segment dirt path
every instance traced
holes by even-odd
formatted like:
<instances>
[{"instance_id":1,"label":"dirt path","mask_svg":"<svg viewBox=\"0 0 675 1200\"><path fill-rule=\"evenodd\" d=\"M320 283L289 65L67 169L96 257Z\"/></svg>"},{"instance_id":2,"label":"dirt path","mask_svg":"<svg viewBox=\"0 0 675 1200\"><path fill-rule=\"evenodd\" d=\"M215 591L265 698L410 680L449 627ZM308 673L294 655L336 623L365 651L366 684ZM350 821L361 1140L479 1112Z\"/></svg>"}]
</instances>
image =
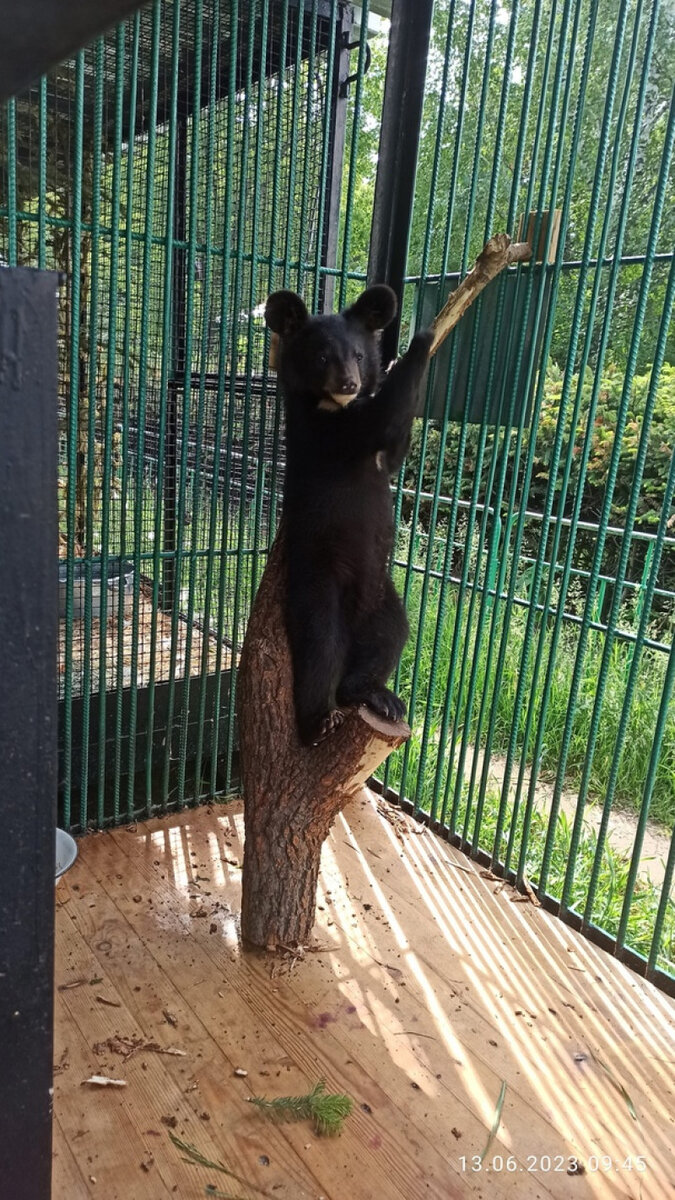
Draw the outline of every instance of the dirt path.
<instances>
[{"instance_id":1,"label":"dirt path","mask_svg":"<svg viewBox=\"0 0 675 1200\"><path fill-rule=\"evenodd\" d=\"M670 836L662 826L648 822L644 837L640 860L640 874L646 874L657 886L663 882L666 862L670 844ZM637 826L637 816L626 811L612 810L608 830L608 837L613 849L630 857L633 850ZM538 779L535 793L538 806L544 813L550 810L554 788L552 783ZM500 792L504 779L505 757L492 756L489 768L489 780ZM577 793L571 790L564 790L561 797L561 808L572 821L576 813ZM586 807L584 820L591 829L599 829L602 816L602 806L596 803ZM524 791L529 787L531 773L529 767L525 773ZM483 752L478 750L480 771L483 764ZM511 791L515 796L515 780L512 780ZM468 754L469 773L473 755Z\"/></svg>"}]
</instances>

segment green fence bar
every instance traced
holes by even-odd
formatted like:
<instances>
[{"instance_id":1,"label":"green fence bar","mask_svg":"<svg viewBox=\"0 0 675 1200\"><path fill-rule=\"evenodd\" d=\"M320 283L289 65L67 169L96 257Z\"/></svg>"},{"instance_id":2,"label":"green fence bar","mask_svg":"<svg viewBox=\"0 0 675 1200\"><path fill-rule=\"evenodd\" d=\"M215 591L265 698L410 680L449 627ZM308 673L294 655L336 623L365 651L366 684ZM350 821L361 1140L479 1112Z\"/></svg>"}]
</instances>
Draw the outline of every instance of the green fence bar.
<instances>
[{"instance_id":1,"label":"green fence bar","mask_svg":"<svg viewBox=\"0 0 675 1200\"><path fill-rule=\"evenodd\" d=\"M205 230L205 262L204 293L201 338L202 344L199 379L198 433L201 451L203 440L203 426L205 418L206 380L211 297L213 282L212 244L214 236L214 166L217 104L216 95L220 25L219 6L214 5L211 12L212 30L212 41L209 65L209 84L207 114L207 142L206 149L207 175L204 220ZM206 693L210 624L210 593L213 565L211 552L207 558L200 664L194 800L198 801L202 791L204 729L206 718ZM187 765L187 725L189 713L189 682L184 693L180 752L181 766L184 772ZM197 563L197 541L194 535L190 568L188 622L193 619ZM197 529L202 496L199 484L199 472L195 470L193 500L193 528ZM213 528L212 504L208 519L209 539ZM215 485L212 489L212 498L218 496ZM186 663L190 663L190 654L186 649Z\"/></svg>"},{"instance_id":2,"label":"green fence bar","mask_svg":"<svg viewBox=\"0 0 675 1200\"><path fill-rule=\"evenodd\" d=\"M160 368L160 396L165 397L168 391L173 349L172 333L173 307L174 228L176 199L179 67L181 48L181 0L173 0L171 26L171 43L168 140L166 148L167 161L166 184L166 208L164 224L164 237L165 245L162 278L161 359ZM168 792L163 786L159 797L154 790L159 787L154 780L152 748L154 744L156 716L158 618L162 572L161 548L166 444L167 404L161 403L158 422L157 485L153 516L152 597L151 640L148 671L147 746L145 769L145 807L149 814L159 802L163 811L167 810ZM216 40L217 28L214 32L214 45Z\"/></svg>"},{"instance_id":3,"label":"green fence bar","mask_svg":"<svg viewBox=\"0 0 675 1200\"><path fill-rule=\"evenodd\" d=\"M588 794L589 776L601 716L609 662L614 642L614 629L618 621L624 583L632 542L632 531L636 517L643 475L649 447L649 438L657 387L663 362L672 313L675 290L675 262L671 267L668 290L664 304L663 318L652 371L651 383L645 406L633 480L619 562L616 571L616 580L591 721L585 763L578 796L578 809L582 811ZM584 915L587 921L592 912L597 887L598 875L618 771L618 759L610 772L592 875L589 882ZM674 94L660 174L660 185L655 200L650 249L655 246L660 225L675 136L675 98ZM634 373L652 274L649 263L644 270L623 391L629 396ZM629 708L637 679L637 673L631 669L625 700ZM617 735L617 751L621 748L625 735L624 722L622 718ZM615 480L611 467L607 486L608 506ZM619 430L615 435L616 465L618 469ZM669 509L673 498L667 487L664 501ZM601 560L600 541L595 555Z\"/></svg>"},{"instance_id":4,"label":"green fence bar","mask_svg":"<svg viewBox=\"0 0 675 1200\"><path fill-rule=\"evenodd\" d=\"M548 492L543 514L538 553L531 586L529 611L525 630L511 732L504 771L504 779L492 850L493 869L500 863L502 850L502 840L508 802L512 766L515 755L519 716L525 696L528 659L533 639L537 600L543 572L548 531L555 493L552 485ZM572 136L567 169L568 184L563 198L560 226L560 247L554 268L551 290L551 304L542 353L545 362L549 351L566 234L568 226L572 191L570 183L573 178L578 150L597 12L597 3L591 7L585 36L583 65L578 87ZM552 482L557 478L565 422L560 415L549 468L549 476ZM519 801L522 783L520 775L511 813L511 827L504 865L509 869L514 834L517 828ZM559 125L564 128L568 123L574 72L568 69ZM563 140L559 139L551 196L551 208L555 209L564 147ZM578 56L577 43L582 7L577 4L570 39L569 61ZM539 411L543 392L544 376L541 372L534 408L535 414ZM515 553L509 592L512 606L518 557ZM481 784L481 797L485 796L489 755L486 755ZM527 471L530 478L536 441L531 437ZM505 623L500 650L502 664L508 636L508 624ZM517 536L519 546L524 530L525 511L521 513ZM543 258L546 262L550 241L550 231L547 232ZM494 725L497 704L493 701L490 725ZM523 824L526 831L530 821L526 815ZM496 701L499 682L493 691ZM554 580L554 571L550 570L550 580ZM497 681L501 680L501 671L497 671ZM552 564L556 561L555 550L552 555ZM530 734L526 729L526 744ZM510 608L506 615L508 621Z\"/></svg>"},{"instance_id":5,"label":"green fence bar","mask_svg":"<svg viewBox=\"0 0 675 1200\"><path fill-rule=\"evenodd\" d=\"M675 453L673 453L654 553L651 558L650 570L638 632L638 639L631 663L607 788L603 809L603 816L609 812L615 793L630 713L634 698L639 674L640 658L656 581L659 570L665 535L670 517L670 512L675 494ZM659 759L665 715L655 730L655 747L658 743L658 753L652 748L648 773L644 788L619 925L616 936L617 946L620 950L625 942L631 906L636 884ZM592 891L593 879L591 879L586 903L587 911L592 915ZM598 836L598 851L604 844L608 829L600 829ZM666 675L664 696L668 687ZM671 279L675 274L675 268L671 273Z\"/></svg>"},{"instance_id":6,"label":"green fence bar","mask_svg":"<svg viewBox=\"0 0 675 1200\"><path fill-rule=\"evenodd\" d=\"M217 597L214 718L211 742L211 760L210 791L216 793L221 705L223 642L225 630L225 602L229 565L227 504L232 476L232 450L234 423L234 408L230 391L227 396L227 425L222 434L226 397L225 381L229 350L227 321L221 319L219 331L218 362L218 383L216 413L216 434L214 461L220 461L222 435L225 447L224 494L221 519ZM234 177L236 115L236 69L238 45L238 0L234 0L231 11L231 28L230 32L226 138L226 177L227 181L223 217L223 257L221 299L221 315L228 312L231 281L233 190L228 184ZM219 508L217 490L214 486L210 514L210 545L215 551ZM275 194L278 195L278 171L280 136L278 131L275 153ZM281 54L285 56L286 39L284 34L281 44ZM286 0L284 11L284 28L287 22L288 0ZM275 212L274 198L271 211ZM234 655L234 646L229 647Z\"/></svg>"},{"instance_id":7,"label":"green fence bar","mask_svg":"<svg viewBox=\"0 0 675 1200\"><path fill-rule=\"evenodd\" d=\"M69 316L70 324L66 332L69 339L68 448L68 485L66 520L67 560L65 617L65 663L73 662L73 594L74 578L77 458L78 450L78 403L80 364L81 238L83 143L84 72L84 57L81 51L77 56L75 87L75 121L72 172L72 238ZM63 788L64 792L64 821L69 824L72 781L72 742L73 738L72 715L73 685L71 670L66 670L63 719L64 748ZM80 827L87 828L86 796L80 802Z\"/></svg>"},{"instance_id":8,"label":"green fence bar","mask_svg":"<svg viewBox=\"0 0 675 1200\"><path fill-rule=\"evenodd\" d=\"M174 593L172 599L167 727L169 731L164 754L163 789L167 797L170 789L170 776L173 754L173 729L175 712L180 610L185 553L186 499L188 484L188 457L190 446L192 391L192 360L197 308L195 296L198 217L201 179L200 136L202 73L203 65L203 0L196 0L191 22L194 58L194 70L190 114L186 126L189 147L187 196L182 198L187 204L187 245L184 350L185 358L182 375L182 400L181 443L178 475L177 536L175 555ZM178 758L178 779L175 796L178 808L185 804L185 774L179 747ZM183 678L189 682L190 664L186 649L183 665Z\"/></svg>"},{"instance_id":9,"label":"green fence bar","mask_svg":"<svg viewBox=\"0 0 675 1200\"><path fill-rule=\"evenodd\" d=\"M127 145L126 184L124 201L126 214L125 228L124 279L125 310L122 343L122 403L121 407L122 425L119 539L120 560L127 553L127 516L129 497L129 441L132 331L130 309L126 298L132 296L134 275L132 268L133 241L131 237L135 198L134 174L136 159L134 138L130 137ZM113 782L113 821L119 821L121 814L121 798L123 779L124 641L118 636L117 647ZM138 84L140 45L140 17L137 13L130 28L131 51L129 73L129 130L135 130L137 118ZM125 617L125 597L120 586L117 602L118 628L122 627ZM133 819L133 810L127 806L126 813L127 819Z\"/></svg>"},{"instance_id":10,"label":"green fence bar","mask_svg":"<svg viewBox=\"0 0 675 1200\"><path fill-rule=\"evenodd\" d=\"M240 551L245 534L245 482L249 450L250 424L250 405L245 406L241 445L241 472L242 486L239 509L236 520L233 515L231 528L237 531L237 541L239 549L236 558L232 611L231 642L233 650L230 691L228 702L228 720L225 765L225 789L230 790L232 785L235 747L234 734L236 691L236 664L234 660L239 643L243 621L242 605L244 585L243 557ZM248 161L251 133L248 122L245 122L242 138L241 161L238 197L238 216L234 284L234 312L239 313L244 293L244 245L247 204ZM235 370L238 366L240 355L238 343L239 325L233 321L231 352L231 371L230 404L235 403ZM254 43L254 24L250 23L246 53L245 104L251 91ZM296 111L297 71L297 46L302 37L302 16L298 16L296 38L296 63L293 110ZM294 173L291 166L289 170L289 196ZM288 256L289 244L287 239L286 252ZM248 341L245 356L248 351Z\"/></svg>"},{"instance_id":11,"label":"green fence bar","mask_svg":"<svg viewBox=\"0 0 675 1200\"><path fill-rule=\"evenodd\" d=\"M119 25L115 38L114 152L112 164L110 210L110 268L108 302L109 320L106 366L104 423L104 460L101 495L101 578L107 579L111 531L111 495L113 471L113 443L115 419L115 376L116 372L119 289L121 196L125 50L124 27ZM99 660L99 698L97 796L96 822L99 829L103 826L105 818L106 756L107 674L108 668L107 639L100 637ZM106 625L108 614L108 590L101 589L101 627Z\"/></svg>"},{"instance_id":12,"label":"green fence bar","mask_svg":"<svg viewBox=\"0 0 675 1200\"><path fill-rule=\"evenodd\" d=\"M100 217L102 161L103 77L103 46L100 41L95 48L95 85L93 131L91 151L91 222L92 230L89 244L90 276L87 299L90 328L87 345L81 351L85 363L88 378L80 383L81 392L78 402L78 426L86 420L86 441L84 429L80 429L78 435L78 460L85 456L83 467L86 478L86 499L84 541L85 591L83 644L84 660L82 682L83 707L82 733L81 796L88 796L90 725L92 686L92 559L94 551L94 501L96 448L95 435L97 400L99 302L101 269L100 256ZM99 609L99 625L102 626L102 616ZM82 490L78 479L78 491Z\"/></svg>"},{"instance_id":13,"label":"green fence bar","mask_svg":"<svg viewBox=\"0 0 675 1200\"><path fill-rule=\"evenodd\" d=\"M134 566L132 608L132 644L130 670L131 686L129 720L128 771L127 788L127 812L135 813L137 715L140 597L141 547L144 529L144 481L143 462L147 399L150 309L150 290L154 220L155 174L161 16L161 0L155 0L152 8L151 47L149 61L149 80L150 90L146 160L143 256L142 260L138 376L136 472L133 521L133 562Z\"/></svg>"}]
</instances>

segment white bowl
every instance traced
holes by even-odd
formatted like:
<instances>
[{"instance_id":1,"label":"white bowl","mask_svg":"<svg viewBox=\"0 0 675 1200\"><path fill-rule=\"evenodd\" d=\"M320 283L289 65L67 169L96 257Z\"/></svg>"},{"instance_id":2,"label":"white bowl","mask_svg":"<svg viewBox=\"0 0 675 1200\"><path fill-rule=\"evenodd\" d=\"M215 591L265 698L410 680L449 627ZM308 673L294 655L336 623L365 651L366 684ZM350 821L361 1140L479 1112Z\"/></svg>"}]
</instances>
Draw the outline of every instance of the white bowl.
<instances>
[{"instance_id":1,"label":"white bowl","mask_svg":"<svg viewBox=\"0 0 675 1200\"><path fill-rule=\"evenodd\" d=\"M72 836L64 830L56 828L56 837L55 880L57 880L72 866L76 859L78 854L77 845Z\"/></svg>"}]
</instances>

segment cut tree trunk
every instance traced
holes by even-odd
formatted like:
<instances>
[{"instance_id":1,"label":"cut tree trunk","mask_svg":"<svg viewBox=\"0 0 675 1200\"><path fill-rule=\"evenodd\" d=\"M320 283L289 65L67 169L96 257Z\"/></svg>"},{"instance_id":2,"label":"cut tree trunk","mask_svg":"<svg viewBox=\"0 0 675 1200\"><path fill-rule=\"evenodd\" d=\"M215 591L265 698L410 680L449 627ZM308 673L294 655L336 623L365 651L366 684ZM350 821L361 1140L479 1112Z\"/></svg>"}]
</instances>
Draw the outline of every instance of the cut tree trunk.
<instances>
[{"instance_id":1,"label":"cut tree trunk","mask_svg":"<svg viewBox=\"0 0 675 1200\"><path fill-rule=\"evenodd\" d=\"M322 845L336 817L388 755L412 735L406 723L387 724L364 707L348 710L344 723L318 746L304 747L297 735L294 709L292 667L284 617L286 582L283 522L258 589L243 645L237 684L240 756L245 808L245 836L241 926L244 942L271 950L303 946L309 941L315 917L316 892ZM432 355L489 281L508 265L531 257L528 243L512 243L507 234L497 234L488 241L474 267L451 296L434 323Z\"/></svg>"},{"instance_id":2,"label":"cut tree trunk","mask_svg":"<svg viewBox=\"0 0 675 1200\"><path fill-rule=\"evenodd\" d=\"M250 618L239 665L237 691L240 753L245 807L245 846L242 887L242 937L249 944L270 949L307 945L315 919L316 893L322 845L337 815L390 753L411 735L406 723L386 723L364 707L347 711L345 722L320 745L307 747L299 741L295 723L291 658L284 624L285 566L283 523L270 554Z\"/></svg>"}]
</instances>

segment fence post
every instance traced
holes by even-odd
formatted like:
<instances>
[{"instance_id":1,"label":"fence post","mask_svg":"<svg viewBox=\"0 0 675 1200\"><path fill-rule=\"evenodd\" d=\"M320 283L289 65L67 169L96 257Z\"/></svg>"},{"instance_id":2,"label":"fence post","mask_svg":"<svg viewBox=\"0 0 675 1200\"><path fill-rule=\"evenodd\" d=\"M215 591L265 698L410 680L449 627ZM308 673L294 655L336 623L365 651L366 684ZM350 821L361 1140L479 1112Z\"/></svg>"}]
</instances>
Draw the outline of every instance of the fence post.
<instances>
[{"instance_id":1,"label":"fence post","mask_svg":"<svg viewBox=\"0 0 675 1200\"><path fill-rule=\"evenodd\" d=\"M433 5L433 0L393 0L377 174L376 178L367 283L386 282L394 289L401 303L402 298L414 197L417 162ZM400 311L398 318L387 327L382 336L382 357L385 364L397 356L400 320Z\"/></svg>"},{"instance_id":2,"label":"fence post","mask_svg":"<svg viewBox=\"0 0 675 1200\"><path fill-rule=\"evenodd\" d=\"M3 830L3 861L0 876L0 1043L2 1050L0 1093L3 1133L0 1145L0 1196L20 1200L45 1200L50 1195L53 1034L53 956L57 742L58 535L57 524L57 273L24 269L0 269L0 650L0 789Z\"/></svg>"}]
</instances>

